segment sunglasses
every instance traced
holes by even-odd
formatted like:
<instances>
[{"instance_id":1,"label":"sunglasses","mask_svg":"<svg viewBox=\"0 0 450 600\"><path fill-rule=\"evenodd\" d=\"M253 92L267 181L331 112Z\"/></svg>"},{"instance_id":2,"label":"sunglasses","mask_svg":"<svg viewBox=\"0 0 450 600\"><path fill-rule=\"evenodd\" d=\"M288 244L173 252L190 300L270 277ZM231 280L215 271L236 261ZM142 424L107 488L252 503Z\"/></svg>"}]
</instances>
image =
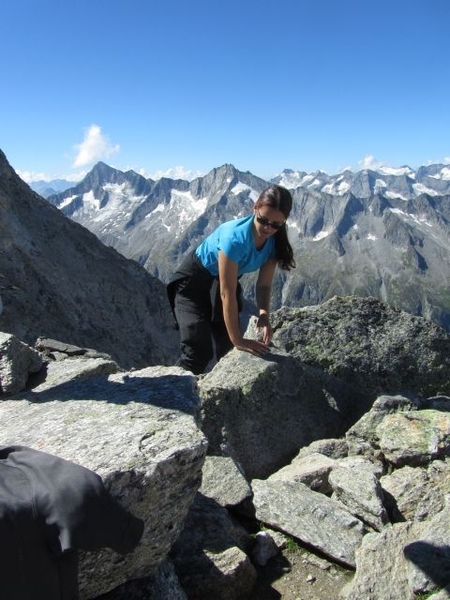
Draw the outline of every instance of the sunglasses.
<instances>
[{"instance_id":1,"label":"sunglasses","mask_svg":"<svg viewBox=\"0 0 450 600\"><path fill-rule=\"evenodd\" d=\"M282 229L285 225L285 223L279 223L272 221L271 221L265 217L261 216L260 216L259 212L256 212L256 218L257 222L263 226L269 226L275 230L277 231Z\"/></svg>"}]
</instances>

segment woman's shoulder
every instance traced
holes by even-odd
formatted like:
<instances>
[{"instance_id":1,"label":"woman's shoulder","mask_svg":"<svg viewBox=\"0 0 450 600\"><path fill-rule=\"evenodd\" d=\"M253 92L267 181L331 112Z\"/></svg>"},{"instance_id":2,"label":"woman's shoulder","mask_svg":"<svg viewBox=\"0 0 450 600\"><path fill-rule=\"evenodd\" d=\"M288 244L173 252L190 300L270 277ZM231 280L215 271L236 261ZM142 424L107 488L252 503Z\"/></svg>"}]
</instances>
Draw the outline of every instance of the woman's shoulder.
<instances>
[{"instance_id":1,"label":"woman's shoulder","mask_svg":"<svg viewBox=\"0 0 450 600\"><path fill-rule=\"evenodd\" d=\"M253 219L253 215L246 215L246 216L230 220L223 223L219 228L222 232L244 232L250 229L250 225Z\"/></svg>"}]
</instances>

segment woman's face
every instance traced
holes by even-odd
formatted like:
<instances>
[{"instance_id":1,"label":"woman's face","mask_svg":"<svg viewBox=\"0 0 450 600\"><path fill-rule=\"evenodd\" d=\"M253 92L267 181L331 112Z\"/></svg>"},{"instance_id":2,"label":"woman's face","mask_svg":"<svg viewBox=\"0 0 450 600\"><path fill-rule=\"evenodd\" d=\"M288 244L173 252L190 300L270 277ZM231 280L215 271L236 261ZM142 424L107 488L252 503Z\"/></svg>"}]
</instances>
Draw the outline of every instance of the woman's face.
<instances>
[{"instance_id":1,"label":"woman's face","mask_svg":"<svg viewBox=\"0 0 450 600\"><path fill-rule=\"evenodd\" d=\"M284 226L286 222L286 218L282 212L267 205L263 204L259 206L255 205L254 210L254 225L256 232L258 238L263 240L272 236Z\"/></svg>"}]
</instances>

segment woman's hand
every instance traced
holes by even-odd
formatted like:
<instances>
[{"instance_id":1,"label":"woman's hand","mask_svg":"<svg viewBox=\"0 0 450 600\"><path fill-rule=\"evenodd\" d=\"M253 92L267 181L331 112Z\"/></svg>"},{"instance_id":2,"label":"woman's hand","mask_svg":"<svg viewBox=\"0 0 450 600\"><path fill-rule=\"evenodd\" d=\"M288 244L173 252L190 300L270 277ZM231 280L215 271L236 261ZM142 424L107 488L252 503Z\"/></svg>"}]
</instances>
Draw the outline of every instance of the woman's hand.
<instances>
[{"instance_id":1,"label":"woman's hand","mask_svg":"<svg viewBox=\"0 0 450 600\"><path fill-rule=\"evenodd\" d=\"M273 333L269 317L266 313L261 313L257 321L256 326L258 334L258 340L262 342L269 347L270 341L271 343Z\"/></svg>"},{"instance_id":2,"label":"woman's hand","mask_svg":"<svg viewBox=\"0 0 450 600\"><path fill-rule=\"evenodd\" d=\"M239 338L234 345L237 350L248 352L256 356L261 356L269 352L269 346L263 342L246 338Z\"/></svg>"}]
</instances>

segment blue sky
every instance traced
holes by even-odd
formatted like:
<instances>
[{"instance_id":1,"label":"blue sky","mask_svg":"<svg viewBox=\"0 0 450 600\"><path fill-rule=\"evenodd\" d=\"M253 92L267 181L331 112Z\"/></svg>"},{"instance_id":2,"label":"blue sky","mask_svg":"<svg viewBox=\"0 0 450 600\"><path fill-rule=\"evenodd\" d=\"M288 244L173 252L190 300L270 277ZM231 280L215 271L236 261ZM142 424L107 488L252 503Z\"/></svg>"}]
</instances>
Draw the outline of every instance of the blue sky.
<instances>
[{"instance_id":1,"label":"blue sky","mask_svg":"<svg viewBox=\"0 0 450 600\"><path fill-rule=\"evenodd\" d=\"M307 171L324 170L331 174L348 167L353 170L379 165L416 167L434 162L450 162L450 2L446 0L379 0L375 2L348 0L232 0L226 2L166 0L16 0L4 3L1 10L0 39L2 91L0 95L0 147L23 179L81 178L99 159L121 170L133 169L148 176L188 172L203 173L227 163L267 179L287 168Z\"/></svg>"}]
</instances>

